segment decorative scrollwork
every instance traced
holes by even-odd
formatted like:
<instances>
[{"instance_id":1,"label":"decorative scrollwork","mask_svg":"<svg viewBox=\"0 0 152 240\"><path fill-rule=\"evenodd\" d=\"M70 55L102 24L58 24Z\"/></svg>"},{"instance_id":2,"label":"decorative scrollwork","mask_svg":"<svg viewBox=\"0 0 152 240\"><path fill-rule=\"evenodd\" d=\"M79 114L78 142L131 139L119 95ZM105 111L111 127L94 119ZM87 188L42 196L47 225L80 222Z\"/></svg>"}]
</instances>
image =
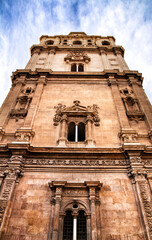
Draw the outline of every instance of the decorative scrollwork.
<instances>
[{"instance_id":1,"label":"decorative scrollwork","mask_svg":"<svg viewBox=\"0 0 152 240\"><path fill-rule=\"evenodd\" d=\"M57 106L53 107L56 109L56 113L53 120L54 121L54 125L57 126L62 119L62 116L65 116L66 114L67 118L71 116L81 116L86 118L86 122L87 121L87 117L92 118L89 120L92 120L94 122L95 126L99 126L100 119L98 113L98 109L99 107L95 104L92 105L94 106L87 106L87 107L80 105L80 101L76 100L73 103L75 104L70 107L66 107L66 105L62 105L60 102Z\"/></svg>"}]
</instances>

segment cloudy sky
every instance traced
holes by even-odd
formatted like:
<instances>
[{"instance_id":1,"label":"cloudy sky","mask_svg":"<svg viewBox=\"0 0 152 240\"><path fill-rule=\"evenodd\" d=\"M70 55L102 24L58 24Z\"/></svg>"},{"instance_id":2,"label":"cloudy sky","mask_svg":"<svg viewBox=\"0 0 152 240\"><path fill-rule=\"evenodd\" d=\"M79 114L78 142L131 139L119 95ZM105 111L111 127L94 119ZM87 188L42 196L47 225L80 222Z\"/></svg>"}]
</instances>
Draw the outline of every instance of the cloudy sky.
<instances>
[{"instance_id":1,"label":"cloudy sky","mask_svg":"<svg viewBox=\"0 0 152 240\"><path fill-rule=\"evenodd\" d=\"M0 87L1 91L0 98L0 106L5 98L11 86L11 81L10 77L13 71L24 68L30 57L30 48L32 44L39 42L39 37L42 35L46 35L67 34L72 31L83 31L90 35L114 36L116 39L116 45L122 45L125 49L125 58L131 70L137 70L143 74L144 80L144 88L151 102L152 102L152 18L152 0L0 0Z\"/></svg>"}]
</instances>

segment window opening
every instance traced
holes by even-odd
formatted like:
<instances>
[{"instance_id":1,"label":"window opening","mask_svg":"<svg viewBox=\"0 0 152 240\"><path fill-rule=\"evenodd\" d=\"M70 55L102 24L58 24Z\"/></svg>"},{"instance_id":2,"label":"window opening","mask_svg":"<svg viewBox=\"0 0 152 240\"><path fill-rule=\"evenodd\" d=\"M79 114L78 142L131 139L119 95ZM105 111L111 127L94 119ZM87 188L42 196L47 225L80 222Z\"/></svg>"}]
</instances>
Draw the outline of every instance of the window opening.
<instances>
[{"instance_id":1,"label":"window opening","mask_svg":"<svg viewBox=\"0 0 152 240\"><path fill-rule=\"evenodd\" d=\"M82 42L80 41L74 41L73 44L76 45L82 45Z\"/></svg>"},{"instance_id":2,"label":"window opening","mask_svg":"<svg viewBox=\"0 0 152 240\"><path fill-rule=\"evenodd\" d=\"M73 219L72 212L70 211L66 211L66 216L64 217L63 232L63 240L73 240Z\"/></svg>"},{"instance_id":3,"label":"window opening","mask_svg":"<svg viewBox=\"0 0 152 240\"><path fill-rule=\"evenodd\" d=\"M124 94L128 94L129 93L127 89L123 90Z\"/></svg>"},{"instance_id":4,"label":"window opening","mask_svg":"<svg viewBox=\"0 0 152 240\"><path fill-rule=\"evenodd\" d=\"M52 41L47 42L47 45L53 45L54 43L54 41L50 40Z\"/></svg>"},{"instance_id":5,"label":"window opening","mask_svg":"<svg viewBox=\"0 0 152 240\"><path fill-rule=\"evenodd\" d=\"M79 123L78 126L78 142L86 141L85 140L85 124L83 123Z\"/></svg>"},{"instance_id":6,"label":"window opening","mask_svg":"<svg viewBox=\"0 0 152 240\"><path fill-rule=\"evenodd\" d=\"M77 239L80 240L85 240L87 239L87 235L86 222L86 217L84 213L84 211L79 211L79 214L77 220Z\"/></svg>"},{"instance_id":7,"label":"window opening","mask_svg":"<svg viewBox=\"0 0 152 240\"><path fill-rule=\"evenodd\" d=\"M103 41L102 44L103 45L109 45L111 44L107 41Z\"/></svg>"},{"instance_id":8,"label":"window opening","mask_svg":"<svg viewBox=\"0 0 152 240\"><path fill-rule=\"evenodd\" d=\"M82 64L81 63L78 67L78 72L83 72L84 70L84 68Z\"/></svg>"},{"instance_id":9,"label":"window opening","mask_svg":"<svg viewBox=\"0 0 152 240\"><path fill-rule=\"evenodd\" d=\"M26 89L26 94L30 94L31 90L32 89Z\"/></svg>"},{"instance_id":10,"label":"window opening","mask_svg":"<svg viewBox=\"0 0 152 240\"><path fill-rule=\"evenodd\" d=\"M84 70L84 65L82 64L72 64L71 67L71 72L83 72Z\"/></svg>"},{"instance_id":11,"label":"window opening","mask_svg":"<svg viewBox=\"0 0 152 240\"><path fill-rule=\"evenodd\" d=\"M76 72L77 71L77 67L76 64L73 64L71 67L71 72Z\"/></svg>"},{"instance_id":12,"label":"window opening","mask_svg":"<svg viewBox=\"0 0 152 240\"><path fill-rule=\"evenodd\" d=\"M71 122L68 127L68 141L75 142L76 139L75 134L75 123L73 122Z\"/></svg>"},{"instance_id":13,"label":"window opening","mask_svg":"<svg viewBox=\"0 0 152 240\"><path fill-rule=\"evenodd\" d=\"M68 141L73 142L81 142L85 141L85 124L83 123L82 122L77 125L73 122L71 122L68 127Z\"/></svg>"}]
</instances>

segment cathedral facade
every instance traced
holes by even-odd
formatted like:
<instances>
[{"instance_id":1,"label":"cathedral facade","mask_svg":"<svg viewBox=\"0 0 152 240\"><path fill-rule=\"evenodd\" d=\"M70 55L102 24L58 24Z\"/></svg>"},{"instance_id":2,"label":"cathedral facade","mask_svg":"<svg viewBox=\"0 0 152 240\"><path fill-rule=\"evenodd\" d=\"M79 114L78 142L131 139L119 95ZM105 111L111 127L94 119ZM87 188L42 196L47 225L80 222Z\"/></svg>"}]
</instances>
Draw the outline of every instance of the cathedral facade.
<instances>
[{"instance_id":1,"label":"cathedral facade","mask_svg":"<svg viewBox=\"0 0 152 240\"><path fill-rule=\"evenodd\" d=\"M141 73L129 69L124 59L124 50L122 46L116 46L114 37L89 36L83 32L72 32L68 35L48 36L44 35L40 39L40 43L31 47L31 57L25 69L16 70L12 75L12 86L0 110L0 239L5 240L152 240L152 234L152 107L142 87L143 79Z\"/></svg>"}]
</instances>

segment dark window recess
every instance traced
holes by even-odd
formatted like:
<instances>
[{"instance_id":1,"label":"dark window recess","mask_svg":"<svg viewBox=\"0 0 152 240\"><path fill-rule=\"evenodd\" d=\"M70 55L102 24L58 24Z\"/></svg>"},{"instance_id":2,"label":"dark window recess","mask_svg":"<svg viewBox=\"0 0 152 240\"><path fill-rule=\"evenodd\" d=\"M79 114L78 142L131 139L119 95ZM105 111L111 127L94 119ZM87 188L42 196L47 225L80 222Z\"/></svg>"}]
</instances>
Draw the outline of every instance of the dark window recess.
<instances>
[{"instance_id":1,"label":"dark window recess","mask_svg":"<svg viewBox=\"0 0 152 240\"><path fill-rule=\"evenodd\" d=\"M128 90L126 89L122 91L125 93L123 94L128 94Z\"/></svg>"},{"instance_id":2,"label":"dark window recess","mask_svg":"<svg viewBox=\"0 0 152 240\"><path fill-rule=\"evenodd\" d=\"M77 220L77 239L80 240L85 240L87 239L87 235L86 222L86 216L84 215L84 211L79 211L79 214Z\"/></svg>"},{"instance_id":3,"label":"dark window recess","mask_svg":"<svg viewBox=\"0 0 152 240\"><path fill-rule=\"evenodd\" d=\"M76 64L73 64L71 67L71 72L76 72Z\"/></svg>"},{"instance_id":4,"label":"dark window recess","mask_svg":"<svg viewBox=\"0 0 152 240\"><path fill-rule=\"evenodd\" d=\"M72 213L71 211L67 211L66 214L65 218L64 216L63 232L63 240L72 240L73 238L73 218Z\"/></svg>"},{"instance_id":5,"label":"dark window recess","mask_svg":"<svg viewBox=\"0 0 152 240\"><path fill-rule=\"evenodd\" d=\"M78 142L86 141L85 140L85 124L83 123L79 123L78 126Z\"/></svg>"},{"instance_id":6,"label":"dark window recess","mask_svg":"<svg viewBox=\"0 0 152 240\"><path fill-rule=\"evenodd\" d=\"M84 68L82 64L81 63L78 67L78 72L83 72L84 70Z\"/></svg>"},{"instance_id":7,"label":"dark window recess","mask_svg":"<svg viewBox=\"0 0 152 240\"><path fill-rule=\"evenodd\" d=\"M74 41L73 44L76 45L82 45L82 42L80 41Z\"/></svg>"},{"instance_id":8,"label":"dark window recess","mask_svg":"<svg viewBox=\"0 0 152 240\"><path fill-rule=\"evenodd\" d=\"M68 127L68 141L75 142L75 123L73 122L71 122Z\"/></svg>"},{"instance_id":9,"label":"dark window recess","mask_svg":"<svg viewBox=\"0 0 152 240\"><path fill-rule=\"evenodd\" d=\"M54 43L54 41L51 41L47 42L47 45L53 45Z\"/></svg>"},{"instance_id":10,"label":"dark window recess","mask_svg":"<svg viewBox=\"0 0 152 240\"><path fill-rule=\"evenodd\" d=\"M31 93L31 89L26 89L26 94L30 94Z\"/></svg>"},{"instance_id":11,"label":"dark window recess","mask_svg":"<svg viewBox=\"0 0 152 240\"><path fill-rule=\"evenodd\" d=\"M88 40L88 42L92 42L92 40Z\"/></svg>"},{"instance_id":12,"label":"dark window recess","mask_svg":"<svg viewBox=\"0 0 152 240\"><path fill-rule=\"evenodd\" d=\"M109 45L111 44L107 41L103 41L102 44L103 45Z\"/></svg>"}]
</instances>

